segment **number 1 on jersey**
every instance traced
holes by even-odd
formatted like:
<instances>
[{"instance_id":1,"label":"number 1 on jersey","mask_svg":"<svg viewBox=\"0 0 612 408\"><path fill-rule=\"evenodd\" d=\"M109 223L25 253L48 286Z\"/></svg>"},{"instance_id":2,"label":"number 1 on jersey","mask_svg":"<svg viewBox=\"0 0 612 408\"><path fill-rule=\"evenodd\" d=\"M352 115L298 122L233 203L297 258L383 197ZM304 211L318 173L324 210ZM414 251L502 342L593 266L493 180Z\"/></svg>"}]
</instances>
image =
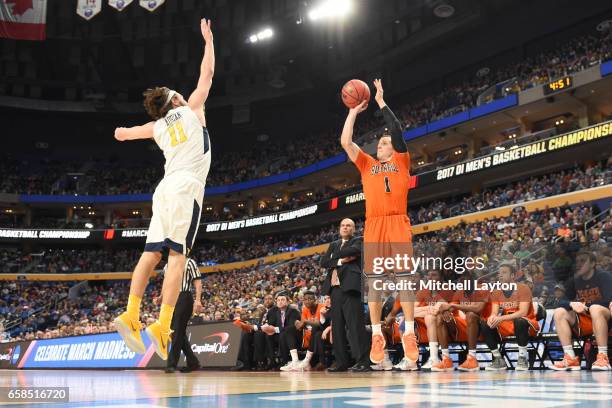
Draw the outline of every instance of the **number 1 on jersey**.
<instances>
[{"instance_id":1,"label":"number 1 on jersey","mask_svg":"<svg viewBox=\"0 0 612 408\"><path fill-rule=\"evenodd\" d=\"M168 129L170 133L171 141L171 145L172 147L176 146L181 143L185 142L187 139L181 123L180 121L177 121L170 127ZM179 138L177 140L177 130ZM176 126L176 130L175 132L175 128Z\"/></svg>"},{"instance_id":2,"label":"number 1 on jersey","mask_svg":"<svg viewBox=\"0 0 612 408\"><path fill-rule=\"evenodd\" d=\"M391 191L390 184L388 176L386 176L384 177L385 187L385 191L386 193L390 193Z\"/></svg>"}]
</instances>

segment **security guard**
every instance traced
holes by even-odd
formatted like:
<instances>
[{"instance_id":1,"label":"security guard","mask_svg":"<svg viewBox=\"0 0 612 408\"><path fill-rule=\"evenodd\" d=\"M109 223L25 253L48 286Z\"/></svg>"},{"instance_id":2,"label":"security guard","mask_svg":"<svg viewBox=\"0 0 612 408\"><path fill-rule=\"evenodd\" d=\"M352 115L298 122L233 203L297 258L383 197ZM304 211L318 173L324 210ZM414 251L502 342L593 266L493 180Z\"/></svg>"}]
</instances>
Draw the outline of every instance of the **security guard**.
<instances>
[{"instance_id":1,"label":"security guard","mask_svg":"<svg viewBox=\"0 0 612 408\"><path fill-rule=\"evenodd\" d=\"M178 364L181 350L185 354L187 365L179 370L182 372L187 373L200 368L199 362L192 350L187 335L186 331L188 323L192 315L200 313L202 309L201 298L202 290L201 275L196 263L193 259L189 258L186 263L181 285L181 291L178 297L171 323L172 335L171 347L168 358L167 363L166 373L175 373ZM191 290L192 282L196 290L195 303ZM161 296L155 299L155 303L161 303Z\"/></svg>"}]
</instances>

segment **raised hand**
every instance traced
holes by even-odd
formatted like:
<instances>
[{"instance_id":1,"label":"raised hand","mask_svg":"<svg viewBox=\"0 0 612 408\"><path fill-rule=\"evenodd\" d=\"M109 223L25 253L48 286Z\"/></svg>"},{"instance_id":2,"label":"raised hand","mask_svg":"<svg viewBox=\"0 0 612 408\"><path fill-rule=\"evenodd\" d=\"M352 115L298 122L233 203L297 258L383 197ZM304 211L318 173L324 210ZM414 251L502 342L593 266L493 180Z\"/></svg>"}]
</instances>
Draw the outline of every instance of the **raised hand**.
<instances>
[{"instance_id":1,"label":"raised hand","mask_svg":"<svg viewBox=\"0 0 612 408\"><path fill-rule=\"evenodd\" d=\"M377 103L381 109L385 106L384 97L384 90L383 88L381 79L375 79L373 83L376 89L376 93L374 98Z\"/></svg>"},{"instance_id":2,"label":"raised hand","mask_svg":"<svg viewBox=\"0 0 612 408\"><path fill-rule=\"evenodd\" d=\"M365 100L358 105L351 109L350 108L350 113L358 114L366 110L368 106L368 102L369 101Z\"/></svg>"},{"instance_id":3,"label":"raised hand","mask_svg":"<svg viewBox=\"0 0 612 408\"><path fill-rule=\"evenodd\" d=\"M201 32L204 39L207 43L213 41L213 34L211 30L211 20L201 19Z\"/></svg>"}]
</instances>

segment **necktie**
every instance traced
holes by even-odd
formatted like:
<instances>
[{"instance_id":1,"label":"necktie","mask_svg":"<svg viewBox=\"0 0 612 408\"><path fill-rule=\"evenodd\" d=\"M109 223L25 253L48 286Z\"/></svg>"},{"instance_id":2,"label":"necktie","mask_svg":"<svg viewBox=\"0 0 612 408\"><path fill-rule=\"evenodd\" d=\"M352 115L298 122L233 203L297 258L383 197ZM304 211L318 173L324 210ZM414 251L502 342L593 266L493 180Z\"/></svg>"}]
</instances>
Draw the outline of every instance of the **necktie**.
<instances>
[{"instance_id":1,"label":"necktie","mask_svg":"<svg viewBox=\"0 0 612 408\"><path fill-rule=\"evenodd\" d=\"M337 268L334 268L332 272L331 282L331 286L333 287L336 286L340 286L340 283L338 275ZM345 243L345 242L343 239L339 249L340 251Z\"/></svg>"},{"instance_id":2,"label":"necktie","mask_svg":"<svg viewBox=\"0 0 612 408\"><path fill-rule=\"evenodd\" d=\"M282 311L281 309L281 326L284 327L285 315L285 311Z\"/></svg>"}]
</instances>

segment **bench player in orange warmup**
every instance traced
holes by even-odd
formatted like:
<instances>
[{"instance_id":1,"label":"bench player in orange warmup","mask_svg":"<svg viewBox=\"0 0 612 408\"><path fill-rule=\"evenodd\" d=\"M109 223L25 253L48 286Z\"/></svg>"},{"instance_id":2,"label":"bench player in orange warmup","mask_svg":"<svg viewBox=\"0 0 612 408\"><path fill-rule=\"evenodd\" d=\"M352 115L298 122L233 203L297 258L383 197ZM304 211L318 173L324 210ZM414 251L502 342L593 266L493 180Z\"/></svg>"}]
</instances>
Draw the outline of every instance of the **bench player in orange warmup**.
<instances>
[{"instance_id":1,"label":"bench player in orange warmup","mask_svg":"<svg viewBox=\"0 0 612 408\"><path fill-rule=\"evenodd\" d=\"M365 153L352 140L354 124L358 114L367 109L367 100L349 110L341 136L341 143L348 156L360 172L365 197L366 215L364 241L366 264L368 263L368 251L373 251L378 256L392 257L396 255L412 257L412 238L410 221L407 215L407 206L410 175L410 157L403 137L401 124L383 99L383 87L380 79L376 79L374 83L376 90L375 99L384 117L390 136L382 136L378 142L376 159ZM385 340L381 330L382 291L373 288L376 279L380 280L384 275L377 275L366 265L365 270L369 287L368 302L372 326L372 342L370 358L375 365L384 360ZM419 355L416 337L414 331L414 294L408 291L400 291L399 295L406 322L406 330L402 338L405 357L403 364L407 366L415 366ZM413 273L409 269L392 271L395 278L404 279Z\"/></svg>"},{"instance_id":2,"label":"bench player in orange warmup","mask_svg":"<svg viewBox=\"0 0 612 408\"><path fill-rule=\"evenodd\" d=\"M488 292L473 289L455 291L450 303L440 303L436 305L437 313L437 334L440 347L442 351L442 360L432 366L432 371L453 371L453 363L449 354L448 346L450 342L468 343L468 354L464 362L456 368L461 371L479 371L479 366L476 356L476 350L479 334L481 321L487 321L491 312L491 305ZM468 281L473 278L469 270L462 275L462 281Z\"/></svg>"}]
</instances>

